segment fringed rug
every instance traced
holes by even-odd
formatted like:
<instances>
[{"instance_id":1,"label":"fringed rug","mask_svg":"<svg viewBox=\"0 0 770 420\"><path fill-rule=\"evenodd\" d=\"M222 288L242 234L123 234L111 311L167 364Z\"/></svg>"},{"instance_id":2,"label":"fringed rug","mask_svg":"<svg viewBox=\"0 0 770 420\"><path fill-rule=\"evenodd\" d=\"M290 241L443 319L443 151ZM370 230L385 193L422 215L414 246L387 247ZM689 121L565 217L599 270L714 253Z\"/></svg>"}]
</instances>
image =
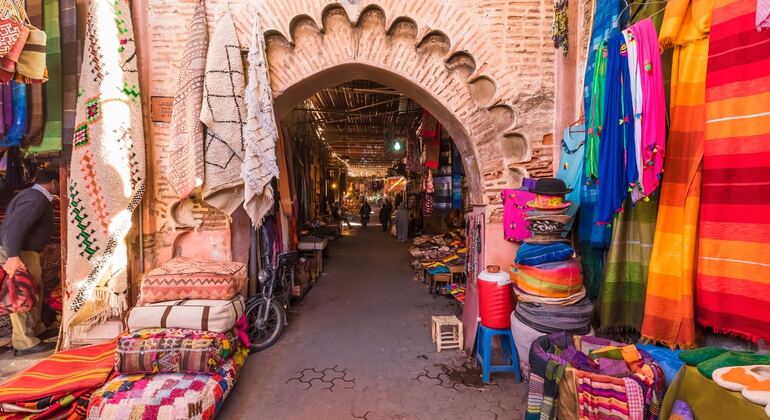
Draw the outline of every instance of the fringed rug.
<instances>
[{"instance_id":1,"label":"fringed rug","mask_svg":"<svg viewBox=\"0 0 770 420\"><path fill-rule=\"evenodd\" d=\"M267 65L265 42L258 15L254 22L254 29L248 57L248 84L246 88L245 99L247 110L247 124L244 142L245 148L245 156L241 171L244 182L245 198L244 207L254 226L260 226L264 217L272 207L274 202L273 189L270 183L273 177L279 176L275 150L278 136L273 106L273 101Z\"/></svg>"},{"instance_id":2,"label":"fringed rug","mask_svg":"<svg viewBox=\"0 0 770 420\"><path fill-rule=\"evenodd\" d=\"M206 176L203 189L203 198L209 205L231 215L243 201L243 192L235 190L242 186L241 169L244 157L244 135L246 120L246 106L244 101L245 81L245 73L233 18L230 13L225 13L218 23L212 36L206 64L203 93L203 105L200 116L201 121L206 125L205 156L205 170Z\"/></svg>"},{"instance_id":3,"label":"fringed rug","mask_svg":"<svg viewBox=\"0 0 770 420\"><path fill-rule=\"evenodd\" d=\"M188 33L189 37L183 55L180 70L177 92L174 98L171 122L171 135L168 153L168 166L167 174L170 184L177 194L178 198L183 199L189 196L195 188L201 186L204 178L203 154L204 128L200 121L201 107L203 96L203 83L208 43L205 3L200 0L195 9Z\"/></svg>"},{"instance_id":4,"label":"fringed rug","mask_svg":"<svg viewBox=\"0 0 770 420\"><path fill-rule=\"evenodd\" d=\"M756 6L751 2L732 0L717 0L714 8L706 82L706 137L704 149L703 187L699 231L698 273L696 287L697 321L719 332L736 335L755 342L759 339L770 340L770 232L770 223L767 216L770 211L770 65L770 32L757 32L755 25Z\"/></svg>"},{"instance_id":5,"label":"fringed rug","mask_svg":"<svg viewBox=\"0 0 770 420\"><path fill-rule=\"evenodd\" d=\"M68 188L69 213L67 273L63 319L65 348L95 323L120 315L127 309L127 256L126 235L132 225L132 213L140 204L145 188L145 157L141 100L139 91L136 52L128 0L97 0L90 3L85 37L86 43L78 97L76 125L70 170L70 180Z\"/></svg>"}]
</instances>

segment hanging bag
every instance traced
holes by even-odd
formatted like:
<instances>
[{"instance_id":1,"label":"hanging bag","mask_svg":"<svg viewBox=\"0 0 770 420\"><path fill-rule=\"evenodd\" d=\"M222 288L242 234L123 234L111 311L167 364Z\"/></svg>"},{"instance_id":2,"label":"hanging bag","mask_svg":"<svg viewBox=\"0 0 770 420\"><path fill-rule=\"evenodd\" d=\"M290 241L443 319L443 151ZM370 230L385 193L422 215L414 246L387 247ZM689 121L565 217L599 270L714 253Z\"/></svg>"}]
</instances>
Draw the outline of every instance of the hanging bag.
<instances>
[{"instance_id":1,"label":"hanging bag","mask_svg":"<svg viewBox=\"0 0 770 420\"><path fill-rule=\"evenodd\" d=\"M38 294L36 283L28 271L20 269L11 278L4 269L0 268L0 315L11 313L18 313L29 312L35 305Z\"/></svg>"},{"instance_id":2,"label":"hanging bag","mask_svg":"<svg viewBox=\"0 0 770 420\"><path fill-rule=\"evenodd\" d=\"M45 32L27 22L26 28L30 30L27 39L18 61L16 69L17 75L17 81L21 75L25 82L36 83L42 83L48 80L48 74L46 64L46 48L47 36Z\"/></svg>"},{"instance_id":3,"label":"hanging bag","mask_svg":"<svg viewBox=\"0 0 770 420\"><path fill-rule=\"evenodd\" d=\"M27 17L22 0L0 0L0 57L5 57L17 43L23 31Z\"/></svg>"}]
</instances>

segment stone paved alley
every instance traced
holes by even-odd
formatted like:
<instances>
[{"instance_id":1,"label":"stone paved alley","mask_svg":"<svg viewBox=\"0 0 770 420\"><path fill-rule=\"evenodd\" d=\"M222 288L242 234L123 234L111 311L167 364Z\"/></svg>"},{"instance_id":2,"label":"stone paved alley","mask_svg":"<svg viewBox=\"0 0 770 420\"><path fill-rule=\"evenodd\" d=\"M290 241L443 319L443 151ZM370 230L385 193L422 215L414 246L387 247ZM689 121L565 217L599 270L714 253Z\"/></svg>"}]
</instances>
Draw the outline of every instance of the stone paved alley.
<instances>
[{"instance_id":1,"label":"stone paved alley","mask_svg":"<svg viewBox=\"0 0 770 420\"><path fill-rule=\"evenodd\" d=\"M293 307L287 330L276 346L266 351L251 355L220 415L224 419L454 419L513 419L522 417L526 403L526 384L516 384L512 375L493 374L491 385L481 385L479 370L467 369L464 354L451 350L438 353L430 338L430 316L454 314L455 304L443 297L433 298L422 284L413 280L406 245L401 245L392 237L371 224L367 231L355 226L351 234L333 242L324 275L301 303Z\"/></svg>"}]
</instances>

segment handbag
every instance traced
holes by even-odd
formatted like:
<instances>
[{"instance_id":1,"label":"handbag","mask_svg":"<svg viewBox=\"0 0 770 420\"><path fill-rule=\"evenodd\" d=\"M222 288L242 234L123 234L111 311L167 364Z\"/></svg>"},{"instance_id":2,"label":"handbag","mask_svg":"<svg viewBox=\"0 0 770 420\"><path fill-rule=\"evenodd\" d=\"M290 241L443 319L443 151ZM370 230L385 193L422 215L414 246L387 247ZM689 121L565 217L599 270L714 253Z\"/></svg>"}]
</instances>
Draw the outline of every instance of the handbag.
<instances>
[{"instance_id":1,"label":"handbag","mask_svg":"<svg viewBox=\"0 0 770 420\"><path fill-rule=\"evenodd\" d=\"M16 72L21 76L32 82L41 83L47 81L46 52L46 48L47 36L45 32L30 24L26 24L29 31L26 42L17 63Z\"/></svg>"},{"instance_id":2,"label":"handbag","mask_svg":"<svg viewBox=\"0 0 770 420\"><path fill-rule=\"evenodd\" d=\"M4 269L0 268L0 315L11 313L18 313L29 312L35 305L39 293L36 282L29 272L24 269L19 269L11 278Z\"/></svg>"}]
</instances>

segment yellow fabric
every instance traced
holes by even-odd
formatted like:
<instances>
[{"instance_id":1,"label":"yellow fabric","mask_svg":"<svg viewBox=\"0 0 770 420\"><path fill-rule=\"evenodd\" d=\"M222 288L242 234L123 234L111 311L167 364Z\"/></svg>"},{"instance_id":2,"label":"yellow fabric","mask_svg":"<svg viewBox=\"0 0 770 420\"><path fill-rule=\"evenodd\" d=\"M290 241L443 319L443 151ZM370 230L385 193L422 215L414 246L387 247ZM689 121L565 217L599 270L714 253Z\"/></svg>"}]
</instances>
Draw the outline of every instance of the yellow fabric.
<instances>
[{"instance_id":1,"label":"yellow fabric","mask_svg":"<svg viewBox=\"0 0 770 420\"><path fill-rule=\"evenodd\" d=\"M578 410L577 389L577 380L576 369L569 367L567 367L559 385L557 416L558 420L579 420Z\"/></svg>"}]
</instances>

